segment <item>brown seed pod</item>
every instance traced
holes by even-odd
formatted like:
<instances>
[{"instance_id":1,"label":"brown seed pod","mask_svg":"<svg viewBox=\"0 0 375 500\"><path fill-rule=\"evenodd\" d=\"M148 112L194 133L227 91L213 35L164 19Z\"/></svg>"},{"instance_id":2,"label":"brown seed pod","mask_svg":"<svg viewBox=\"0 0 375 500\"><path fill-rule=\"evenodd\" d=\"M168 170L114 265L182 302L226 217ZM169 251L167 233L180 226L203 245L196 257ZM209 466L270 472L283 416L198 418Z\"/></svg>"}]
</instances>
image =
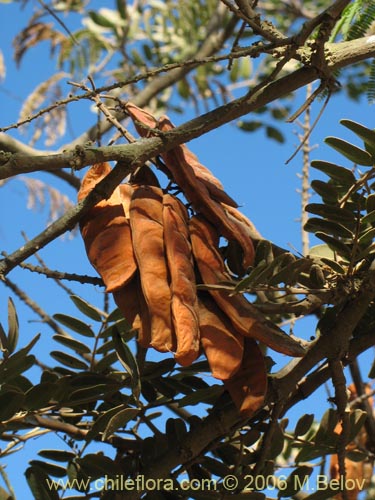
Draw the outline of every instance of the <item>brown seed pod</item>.
<instances>
[{"instance_id":1,"label":"brown seed pod","mask_svg":"<svg viewBox=\"0 0 375 500\"><path fill-rule=\"evenodd\" d=\"M176 342L171 319L171 304L172 296L169 284L169 279L164 246L163 215L163 195L161 189L149 186L141 186L135 190L130 203L130 224L132 232L132 238L134 251L140 274L141 285L149 313L151 324L151 346L161 352L175 351Z\"/></svg>"},{"instance_id":2,"label":"brown seed pod","mask_svg":"<svg viewBox=\"0 0 375 500\"><path fill-rule=\"evenodd\" d=\"M199 295L199 318L201 341L202 346L206 356L213 376L221 380L229 379L230 377L234 376L241 366L243 355L243 351L244 337L236 332L233 326L225 315L219 308L213 299L206 292Z\"/></svg>"},{"instance_id":3,"label":"brown seed pod","mask_svg":"<svg viewBox=\"0 0 375 500\"><path fill-rule=\"evenodd\" d=\"M133 251L129 222L124 212L123 201L120 188L118 186L108 200L102 200L90 210L80 222L80 228L89 260L105 282L107 292L117 291L132 279L137 267ZM102 180L111 170L110 166L106 163L93 165L84 177L78 196L79 201L85 198L98 182Z\"/></svg>"},{"instance_id":4,"label":"brown seed pod","mask_svg":"<svg viewBox=\"0 0 375 500\"><path fill-rule=\"evenodd\" d=\"M276 351L292 356L302 356L305 352L302 346L291 338L275 325L269 321L251 304L241 294L230 295L224 291L211 289L210 293L221 309L228 317L238 332L245 336L259 340ZM194 257L204 284L211 285L216 285L231 279L226 272L224 263L218 249L219 236L214 227L201 216L194 216L190 221L189 227Z\"/></svg>"},{"instance_id":5,"label":"brown seed pod","mask_svg":"<svg viewBox=\"0 0 375 500\"><path fill-rule=\"evenodd\" d=\"M267 391L267 374L263 355L258 345L253 339L244 338L244 349L241 367L234 376L224 381L225 388L228 390L232 399L242 415L248 417L252 416L255 412L261 408L264 403L265 396Z\"/></svg>"},{"instance_id":6,"label":"brown seed pod","mask_svg":"<svg viewBox=\"0 0 375 500\"><path fill-rule=\"evenodd\" d=\"M168 194L163 196L163 212L164 240L171 283L172 303L171 303L173 323L177 341L177 348L175 354L176 361L184 366L188 366L198 357L200 349L199 336L198 305L196 292L195 277L188 227L188 215L184 206L177 198Z\"/></svg>"},{"instance_id":7,"label":"brown seed pod","mask_svg":"<svg viewBox=\"0 0 375 500\"><path fill-rule=\"evenodd\" d=\"M220 202L223 202L229 206L236 207L235 201L226 194L222 185L207 168L200 164L196 156L184 145L179 145L161 154L161 155L173 179L181 189L188 200L194 207L196 211L202 213L220 229L221 234L229 240L237 240L241 246L243 253L243 266L246 270L253 262L254 256L254 249L252 241L237 222L228 217ZM162 117L159 122L149 113L142 110L133 104L127 103L127 110L132 118L138 131L142 137L148 137L153 135L152 128L167 132L175 127L166 116Z\"/></svg>"}]
</instances>

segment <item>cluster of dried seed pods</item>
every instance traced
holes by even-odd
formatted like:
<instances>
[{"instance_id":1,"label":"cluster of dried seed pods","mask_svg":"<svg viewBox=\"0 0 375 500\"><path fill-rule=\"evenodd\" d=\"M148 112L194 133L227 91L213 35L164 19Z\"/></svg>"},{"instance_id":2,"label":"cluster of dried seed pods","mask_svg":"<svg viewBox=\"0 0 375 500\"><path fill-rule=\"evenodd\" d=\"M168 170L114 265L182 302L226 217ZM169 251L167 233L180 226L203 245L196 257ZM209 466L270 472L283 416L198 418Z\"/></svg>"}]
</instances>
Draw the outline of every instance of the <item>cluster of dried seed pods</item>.
<instances>
[{"instance_id":1,"label":"cluster of dried seed pods","mask_svg":"<svg viewBox=\"0 0 375 500\"><path fill-rule=\"evenodd\" d=\"M131 178L129 183L118 186L109 199L99 202L81 221L80 226L89 259L104 281L107 292L112 292L118 306L127 320L138 332L138 342L144 347L152 347L161 352L173 352L177 362L184 366L190 365L204 350L214 377L222 380L242 414L250 415L262 405L267 387L267 376L263 355L256 340L282 353L293 356L301 356L305 352L301 346L263 316L258 310L241 295L231 295L214 288L197 291L196 280L207 285L216 285L231 278L219 248L219 242L221 235L240 248L241 264L245 269L253 263L254 247L250 236L251 224L237 209L235 202L227 195L219 181L197 159L183 144L161 155L168 175L177 185L194 210L194 214L190 216L185 206L177 197L163 191L147 167ZM151 136L154 128L165 132L174 127L166 117L157 122L152 115L130 104L127 109L141 135ZM102 163L91 167L82 182L78 198L82 199L112 170L108 164Z\"/></svg>"}]
</instances>

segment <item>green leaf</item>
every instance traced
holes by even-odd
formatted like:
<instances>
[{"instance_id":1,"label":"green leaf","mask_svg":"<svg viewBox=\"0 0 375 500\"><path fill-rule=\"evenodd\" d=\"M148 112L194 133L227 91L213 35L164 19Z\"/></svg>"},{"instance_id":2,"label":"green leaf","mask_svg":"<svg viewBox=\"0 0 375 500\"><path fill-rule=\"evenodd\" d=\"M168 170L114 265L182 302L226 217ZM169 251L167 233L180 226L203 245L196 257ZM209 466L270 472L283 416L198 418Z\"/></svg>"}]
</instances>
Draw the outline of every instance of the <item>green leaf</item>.
<instances>
[{"instance_id":1,"label":"green leaf","mask_svg":"<svg viewBox=\"0 0 375 500\"><path fill-rule=\"evenodd\" d=\"M302 486L305 482L308 477L312 474L313 468L309 466L303 465L298 467L294 470L292 472L287 479L286 483L283 487L279 492L278 497L290 497L300 491Z\"/></svg>"},{"instance_id":2,"label":"green leaf","mask_svg":"<svg viewBox=\"0 0 375 500\"><path fill-rule=\"evenodd\" d=\"M100 359L96 365L95 369L99 372L101 372L107 369L117 361L118 359L117 352L113 351L108 354L104 356Z\"/></svg>"},{"instance_id":3,"label":"green leaf","mask_svg":"<svg viewBox=\"0 0 375 500\"><path fill-rule=\"evenodd\" d=\"M3 352L4 351L8 350L8 340L7 336L3 327L0 322L0 348Z\"/></svg>"},{"instance_id":4,"label":"green leaf","mask_svg":"<svg viewBox=\"0 0 375 500\"><path fill-rule=\"evenodd\" d=\"M299 436L305 435L308 432L312 425L314 421L314 414L304 414L298 421L295 428L294 432L294 436L295 438Z\"/></svg>"},{"instance_id":5,"label":"green leaf","mask_svg":"<svg viewBox=\"0 0 375 500\"><path fill-rule=\"evenodd\" d=\"M165 431L168 441L172 447L178 445L182 442L186 435L187 431L185 423L182 419L178 418L169 418L166 422Z\"/></svg>"},{"instance_id":6,"label":"green leaf","mask_svg":"<svg viewBox=\"0 0 375 500\"><path fill-rule=\"evenodd\" d=\"M316 193L322 197L323 201L330 203L337 203L339 194L337 190L333 185L323 181L317 180L313 180L311 183L311 187Z\"/></svg>"},{"instance_id":7,"label":"green leaf","mask_svg":"<svg viewBox=\"0 0 375 500\"><path fill-rule=\"evenodd\" d=\"M322 257L324 258L321 258L321 261L328 266L334 271L339 274L345 274L346 272L346 271L339 263L334 260L333 260L326 258Z\"/></svg>"},{"instance_id":8,"label":"green leaf","mask_svg":"<svg viewBox=\"0 0 375 500\"><path fill-rule=\"evenodd\" d=\"M295 459L296 464L313 460L319 457L322 457L328 454L335 452L335 448L327 446L317 446L316 444L312 445L313 444L309 444L301 448L297 455Z\"/></svg>"},{"instance_id":9,"label":"green leaf","mask_svg":"<svg viewBox=\"0 0 375 500\"><path fill-rule=\"evenodd\" d=\"M102 311L90 304L86 301L80 297L76 295L71 295L70 298L76 306L80 312L81 312L91 319L98 322L102 322L102 320L108 315L103 311Z\"/></svg>"},{"instance_id":10,"label":"green leaf","mask_svg":"<svg viewBox=\"0 0 375 500\"><path fill-rule=\"evenodd\" d=\"M280 130L272 126L266 126L266 134L268 138L276 140L278 143L283 144L285 141L284 135L280 132Z\"/></svg>"},{"instance_id":11,"label":"green leaf","mask_svg":"<svg viewBox=\"0 0 375 500\"><path fill-rule=\"evenodd\" d=\"M263 126L263 123L259 121L254 120L248 121L244 120L240 120L237 122L237 126L242 130L248 132L253 132L257 130Z\"/></svg>"},{"instance_id":12,"label":"green leaf","mask_svg":"<svg viewBox=\"0 0 375 500\"><path fill-rule=\"evenodd\" d=\"M215 459L208 456L205 456L202 461L202 464L204 467L206 469L214 475L220 477L224 477L229 474L231 473L231 468L221 462L221 461Z\"/></svg>"},{"instance_id":13,"label":"green leaf","mask_svg":"<svg viewBox=\"0 0 375 500\"><path fill-rule=\"evenodd\" d=\"M117 9L122 19L126 20L127 19L126 6L126 0L116 0L116 3Z\"/></svg>"},{"instance_id":14,"label":"green leaf","mask_svg":"<svg viewBox=\"0 0 375 500\"><path fill-rule=\"evenodd\" d=\"M223 386L214 384L214 385L204 389L200 389L195 391L190 394L183 397L177 401L179 407L189 406L193 406L202 403L212 404L216 401L218 397L224 391Z\"/></svg>"},{"instance_id":15,"label":"green leaf","mask_svg":"<svg viewBox=\"0 0 375 500\"><path fill-rule=\"evenodd\" d=\"M49 462L45 462L40 460L31 460L29 463L32 467L36 467L40 469L47 474L56 477L65 477L66 475L66 468Z\"/></svg>"},{"instance_id":16,"label":"green leaf","mask_svg":"<svg viewBox=\"0 0 375 500\"><path fill-rule=\"evenodd\" d=\"M177 85L177 89L179 94L183 99L187 99L191 94L191 88L187 79L182 79L178 81ZM146 44L143 48L144 52L147 50L150 51L150 49Z\"/></svg>"},{"instance_id":17,"label":"green leaf","mask_svg":"<svg viewBox=\"0 0 375 500\"><path fill-rule=\"evenodd\" d=\"M280 455L284 447L284 435L282 430L279 424L275 422L274 426L271 443L267 451L267 459L271 460L274 459Z\"/></svg>"},{"instance_id":18,"label":"green leaf","mask_svg":"<svg viewBox=\"0 0 375 500\"><path fill-rule=\"evenodd\" d=\"M350 186L354 184L356 180L354 175L352 171L344 167L328 162L320 160L313 160L311 163L311 167L323 172L327 175L332 179L340 183L345 186Z\"/></svg>"},{"instance_id":19,"label":"green leaf","mask_svg":"<svg viewBox=\"0 0 375 500\"><path fill-rule=\"evenodd\" d=\"M320 231L326 233L330 234L335 237L348 239L353 240L354 236L352 232L340 223L324 219L319 218L311 217L304 226L304 230L312 233L316 233Z\"/></svg>"},{"instance_id":20,"label":"green leaf","mask_svg":"<svg viewBox=\"0 0 375 500\"><path fill-rule=\"evenodd\" d=\"M364 411L360 409L356 409L350 413L350 433L349 437L350 441L354 440L354 439L357 435L363 426L367 418L367 413Z\"/></svg>"},{"instance_id":21,"label":"green leaf","mask_svg":"<svg viewBox=\"0 0 375 500\"><path fill-rule=\"evenodd\" d=\"M371 224L375 222L375 208L374 210L370 212L366 215L361 218L361 225Z\"/></svg>"},{"instance_id":22,"label":"green leaf","mask_svg":"<svg viewBox=\"0 0 375 500\"><path fill-rule=\"evenodd\" d=\"M63 314L53 314L53 318L60 323L74 331L84 336L89 337L95 337L95 335L91 328L87 324L80 320L76 318Z\"/></svg>"},{"instance_id":23,"label":"green leaf","mask_svg":"<svg viewBox=\"0 0 375 500\"><path fill-rule=\"evenodd\" d=\"M318 257L334 259L335 258L335 254L330 248L327 244L319 244L310 248L309 255L313 257L317 256Z\"/></svg>"},{"instance_id":24,"label":"green leaf","mask_svg":"<svg viewBox=\"0 0 375 500\"><path fill-rule=\"evenodd\" d=\"M89 441L95 438L99 433L104 431L108 423L113 416L124 408L123 403L102 413L99 416L95 421L92 427L88 433L86 438L88 442Z\"/></svg>"},{"instance_id":25,"label":"green leaf","mask_svg":"<svg viewBox=\"0 0 375 500\"><path fill-rule=\"evenodd\" d=\"M375 147L375 130L370 129L359 123L348 119L343 119L339 122L353 132L360 138L363 140L369 149L368 150L374 157Z\"/></svg>"},{"instance_id":26,"label":"green leaf","mask_svg":"<svg viewBox=\"0 0 375 500\"><path fill-rule=\"evenodd\" d=\"M255 252L254 263L255 268L262 261L267 264L270 264L274 259L272 244L269 240L261 239L257 244Z\"/></svg>"},{"instance_id":27,"label":"green leaf","mask_svg":"<svg viewBox=\"0 0 375 500\"><path fill-rule=\"evenodd\" d=\"M373 241L375 237L375 227L373 227L361 234L358 240L359 245L370 245Z\"/></svg>"},{"instance_id":28,"label":"green leaf","mask_svg":"<svg viewBox=\"0 0 375 500\"><path fill-rule=\"evenodd\" d=\"M115 431L126 426L127 423L135 418L138 414L140 410L135 408L126 408L119 411L114 415L110 419L107 425L103 434L102 440L104 441L108 439Z\"/></svg>"},{"instance_id":29,"label":"green leaf","mask_svg":"<svg viewBox=\"0 0 375 500\"><path fill-rule=\"evenodd\" d=\"M82 388L74 391L69 394L67 401L70 405L76 405L79 403L84 403L94 401L98 401L104 398L107 393L112 392L118 390L119 385L98 384L93 386Z\"/></svg>"},{"instance_id":30,"label":"green leaf","mask_svg":"<svg viewBox=\"0 0 375 500\"><path fill-rule=\"evenodd\" d=\"M85 344L77 340L72 338L65 335L57 334L55 334L52 338L61 344L65 346L70 348L78 353L90 353L91 349Z\"/></svg>"},{"instance_id":31,"label":"green leaf","mask_svg":"<svg viewBox=\"0 0 375 500\"><path fill-rule=\"evenodd\" d=\"M370 213L375 210L375 193L371 193L366 199L366 210L369 214Z\"/></svg>"},{"instance_id":32,"label":"green leaf","mask_svg":"<svg viewBox=\"0 0 375 500\"><path fill-rule=\"evenodd\" d=\"M333 148L343 155L351 161L357 164L364 166L373 166L373 161L372 156L366 151L342 139L335 137L327 137L325 140L326 143Z\"/></svg>"},{"instance_id":33,"label":"green leaf","mask_svg":"<svg viewBox=\"0 0 375 500\"><path fill-rule=\"evenodd\" d=\"M34 500L59 500L59 495L57 491L53 488L49 486L52 482L48 476L38 467L29 467L25 472L26 479L33 495Z\"/></svg>"},{"instance_id":34,"label":"green leaf","mask_svg":"<svg viewBox=\"0 0 375 500\"><path fill-rule=\"evenodd\" d=\"M36 385L29 389L25 395L25 405L28 410L37 410L49 405L51 401L54 401L54 397L56 394L56 385L50 382L42 382Z\"/></svg>"},{"instance_id":35,"label":"green leaf","mask_svg":"<svg viewBox=\"0 0 375 500\"><path fill-rule=\"evenodd\" d=\"M19 326L17 314L14 304L11 298L9 296L8 303L8 333L7 340L8 338L7 347L9 353L13 353L17 346L19 335Z\"/></svg>"},{"instance_id":36,"label":"green leaf","mask_svg":"<svg viewBox=\"0 0 375 500\"><path fill-rule=\"evenodd\" d=\"M96 354L107 354L113 351L114 349L114 344L112 338L111 340L105 341L100 347L96 349Z\"/></svg>"},{"instance_id":37,"label":"green leaf","mask_svg":"<svg viewBox=\"0 0 375 500\"><path fill-rule=\"evenodd\" d=\"M43 449L38 452L38 453L41 457L45 458L59 462L65 462L63 463L73 460L76 456L76 454L72 452L68 451L59 450L51 449Z\"/></svg>"},{"instance_id":38,"label":"green leaf","mask_svg":"<svg viewBox=\"0 0 375 500\"><path fill-rule=\"evenodd\" d=\"M356 214L347 209L325 204L312 203L305 206L306 212L312 213L320 216L326 219L341 223L344 225L349 225L349 227L354 227L356 220Z\"/></svg>"},{"instance_id":39,"label":"green leaf","mask_svg":"<svg viewBox=\"0 0 375 500\"><path fill-rule=\"evenodd\" d=\"M126 343L123 339L118 329L114 327L113 334L113 339L119 361L127 372L130 374L132 382L132 391L135 398L139 399L140 394L141 390L141 386L140 375L138 365L131 351Z\"/></svg>"},{"instance_id":40,"label":"green leaf","mask_svg":"<svg viewBox=\"0 0 375 500\"><path fill-rule=\"evenodd\" d=\"M119 466L110 458L100 453L93 453L85 455L83 458L76 460L76 463L84 469L85 473L89 475L90 479L95 478L101 477L107 475L112 476L116 474L120 474L123 472Z\"/></svg>"},{"instance_id":41,"label":"green leaf","mask_svg":"<svg viewBox=\"0 0 375 500\"><path fill-rule=\"evenodd\" d=\"M52 351L50 354L52 358L56 360L60 363L70 368L82 370L88 370L88 366L86 363L79 359L63 352L59 351Z\"/></svg>"},{"instance_id":42,"label":"green leaf","mask_svg":"<svg viewBox=\"0 0 375 500\"><path fill-rule=\"evenodd\" d=\"M11 390L6 390L0 393L0 421L8 420L8 419L12 418L15 414L21 410L25 399L23 394L17 391Z\"/></svg>"},{"instance_id":43,"label":"green leaf","mask_svg":"<svg viewBox=\"0 0 375 500\"><path fill-rule=\"evenodd\" d=\"M118 320L124 320L124 316L120 310L119 308L116 308L108 315L107 320L108 323L120 321Z\"/></svg>"},{"instance_id":44,"label":"green leaf","mask_svg":"<svg viewBox=\"0 0 375 500\"><path fill-rule=\"evenodd\" d=\"M2 382L9 381L31 368L35 363L35 355L24 355L16 356L22 351L19 351L9 358L6 359L0 366L0 378Z\"/></svg>"},{"instance_id":45,"label":"green leaf","mask_svg":"<svg viewBox=\"0 0 375 500\"><path fill-rule=\"evenodd\" d=\"M284 267L270 278L268 282L271 285L276 285L280 283L291 284L297 282L302 272L307 271L311 266L313 262L309 259L302 258L291 262Z\"/></svg>"},{"instance_id":46,"label":"green leaf","mask_svg":"<svg viewBox=\"0 0 375 500\"><path fill-rule=\"evenodd\" d=\"M229 78L232 83L236 82L238 79L240 71L240 63L239 59L235 59L232 61L231 70L230 68Z\"/></svg>"},{"instance_id":47,"label":"green leaf","mask_svg":"<svg viewBox=\"0 0 375 500\"><path fill-rule=\"evenodd\" d=\"M315 445L319 447L320 446L334 446L338 439L338 434L335 433L334 430L338 422L338 416L337 411L330 408L324 414L321 420L319 427L315 436Z\"/></svg>"},{"instance_id":48,"label":"green leaf","mask_svg":"<svg viewBox=\"0 0 375 500\"><path fill-rule=\"evenodd\" d=\"M112 21L111 21L107 18L101 14L96 11L89 11L88 14L94 23L102 27L114 29L115 27Z\"/></svg>"},{"instance_id":49,"label":"green leaf","mask_svg":"<svg viewBox=\"0 0 375 500\"><path fill-rule=\"evenodd\" d=\"M344 258L349 259L350 259L351 254L351 250L349 246L333 237L324 233L325 232L320 232L315 233L315 236L323 241L328 244L329 247L334 251Z\"/></svg>"},{"instance_id":50,"label":"green leaf","mask_svg":"<svg viewBox=\"0 0 375 500\"><path fill-rule=\"evenodd\" d=\"M374 379L375 377L375 358L372 363L371 367L368 374L368 378Z\"/></svg>"}]
</instances>

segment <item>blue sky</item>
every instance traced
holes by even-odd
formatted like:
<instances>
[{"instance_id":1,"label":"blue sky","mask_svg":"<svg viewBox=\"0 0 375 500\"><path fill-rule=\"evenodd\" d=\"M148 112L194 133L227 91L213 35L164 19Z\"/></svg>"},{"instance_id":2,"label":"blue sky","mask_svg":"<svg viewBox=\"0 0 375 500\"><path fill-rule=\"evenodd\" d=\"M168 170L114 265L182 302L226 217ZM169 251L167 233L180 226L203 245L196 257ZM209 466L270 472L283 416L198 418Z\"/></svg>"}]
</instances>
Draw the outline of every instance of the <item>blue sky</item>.
<instances>
[{"instance_id":1,"label":"blue sky","mask_svg":"<svg viewBox=\"0 0 375 500\"><path fill-rule=\"evenodd\" d=\"M298 220L300 216L300 196L297 191L300 187L301 153L288 165L284 164L299 143L295 132L300 132L296 124L283 125L286 143L282 145L265 138L263 131L252 133L242 132L231 123L221 128L191 142L189 146L199 158L221 181L230 195L241 205L244 212L254 223L263 236L284 247L301 251L300 226ZM12 39L28 18L29 7L21 14L19 4L0 5L0 47L4 54L7 71L6 79L0 85L1 127L16 122L22 101L42 80L52 75L55 69L53 61L49 59L46 46L42 45L27 55L19 70L15 67L11 50ZM22 229L30 239L43 230L47 217L45 210L40 213L27 209L25 201L26 190L23 183L18 180L12 180L1 190L0 207L3 216L0 222L0 234L1 248L10 253L23 244ZM323 143L324 136L334 135L353 140L353 135L338 123L341 118L349 118L370 127L374 126L374 107L369 107L364 97L360 103L349 102L343 95L334 95L331 100L321 120L311 137L311 144L316 145L311 158L338 162L348 166L334 151ZM59 239L40 253L51 269L63 269L67 271L94 275L93 270L87 260L81 239L76 236ZM23 288L32 291L32 297L50 312L76 313L66 295L58 291L53 283L44 278L35 279L34 275L25 271L15 270L8 276ZM45 447L50 437L27 444L25 450L9 458L7 471L16 487L19 498L25 498L27 489L21 473L37 448ZM43 348L47 353L52 346L50 329L36 321L35 314L16 298L16 306L21 319L21 334L20 345L25 345L38 331L42 333ZM75 114L71 125L73 136L77 136L91 124L89 113ZM77 284L69 284L77 294L82 294L86 299L101 304L103 296L102 291L94 288L89 290ZM10 293L4 286L0 286L0 321L5 327L7 323L7 299ZM305 406L304 411L320 413L326 408L316 400L310 409ZM61 189L62 184L47 174L39 177ZM302 326L300 335L307 339L313 333L308 326ZM303 102L305 93L301 90L294 105L294 110ZM73 189L63 186L64 192L75 202L75 193ZM313 119L319 112L322 102L315 102L312 108ZM178 115L172 117L176 124L182 123L185 117ZM186 119L193 115L193 110L186 109ZM10 131L15 137L22 138L17 131ZM297 410L293 418L299 418ZM313 170L310 175L318 177Z\"/></svg>"}]
</instances>

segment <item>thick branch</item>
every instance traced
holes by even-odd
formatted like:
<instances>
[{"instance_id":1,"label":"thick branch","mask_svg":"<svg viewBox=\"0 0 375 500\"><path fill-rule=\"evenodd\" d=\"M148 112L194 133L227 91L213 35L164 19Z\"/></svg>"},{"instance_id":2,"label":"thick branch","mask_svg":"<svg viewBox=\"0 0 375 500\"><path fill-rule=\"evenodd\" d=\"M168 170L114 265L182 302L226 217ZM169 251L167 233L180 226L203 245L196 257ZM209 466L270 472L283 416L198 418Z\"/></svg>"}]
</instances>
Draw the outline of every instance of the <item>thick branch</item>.
<instances>
[{"instance_id":1,"label":"thick branch","mask_svg":"<svg viewBox=\"0 0 375 500\"><path fill-rule=\"evenodd\" d=\"M261 88L256 92L232 101L192 120L162 135L128 145L97 147L99 148L78 146L72 150L52 155L31 156L22 154L16 154L7 159L1 160L0 173L0 179L4 179L17 174L39 170L54 170L69 166L77 169L101 161L121 160L130 164L136 159L146 161L163 151L170 149L178 144L187 142L242 116L268 104L293 92L318 78L318 70L309 66L300 69ZM329 67L332 71L375 56L375 35L337 44L327 44Z\"/></svg>"}]
</instances>

